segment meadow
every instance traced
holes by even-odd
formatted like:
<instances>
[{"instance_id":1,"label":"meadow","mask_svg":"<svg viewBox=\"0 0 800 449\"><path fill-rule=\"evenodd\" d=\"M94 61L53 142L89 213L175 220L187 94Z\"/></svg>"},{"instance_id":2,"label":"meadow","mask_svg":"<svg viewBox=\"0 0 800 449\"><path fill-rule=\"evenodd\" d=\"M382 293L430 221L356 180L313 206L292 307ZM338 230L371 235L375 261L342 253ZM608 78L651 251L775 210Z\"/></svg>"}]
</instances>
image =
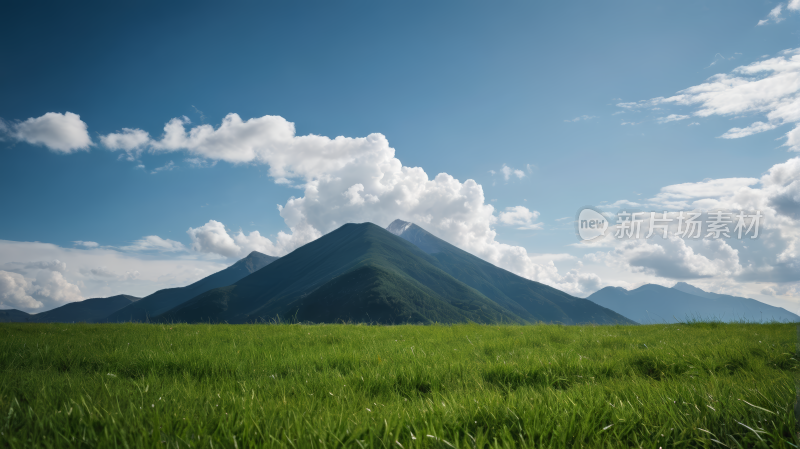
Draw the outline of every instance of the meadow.
<instances>
[{"instance_id":1,"label":"meadow","mask_svg":"<svg viewBox=\"0 0 800 449\"><path fill-rule=\"evenodd\" d=\"M791 324L686 323L671 325L625 326L514 326L460 325L447 326L287 325L0 324L0 447L289 447L294 448L353 447L409 448L564 447L608 448L741 447L796 448L795 396L797 325Z\"/></svg>"}]
</instances>

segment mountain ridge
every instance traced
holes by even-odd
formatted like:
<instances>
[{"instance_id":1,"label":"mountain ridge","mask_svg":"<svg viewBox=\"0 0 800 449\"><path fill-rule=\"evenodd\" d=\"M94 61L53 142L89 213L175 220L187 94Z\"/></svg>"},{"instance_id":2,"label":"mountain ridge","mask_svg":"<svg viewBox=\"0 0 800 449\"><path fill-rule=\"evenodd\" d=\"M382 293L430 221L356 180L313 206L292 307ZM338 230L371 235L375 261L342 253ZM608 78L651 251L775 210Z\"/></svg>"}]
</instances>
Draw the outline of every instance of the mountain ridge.
<instances>
[{"instance_id":1,"label":"mountain ridge","mask_svg":"<svg viewBox=\"0 0 800 449\"><path fill-rule=\"evenodd\" d=\"M387 324L406 322L426 323L439 322L527 323L542 321L569 324L593 322L635 324L620 315L593 303L510 273L459 249L413 224L399 220L385 229L371 223L346 224L326 235L297 249L274 263L230 286L208 291L157 317L161 321L212 322L242 323L282 319L319 322L377 322ZM505 289L515 298L512 299L492 282L511 282ZM475 273L482 274L481 282L470 281Z\"/></svg>"},{"instance_id":2,"label":"mountain ridge","mask_svg":"<svg viewBox=\"0 0 800 449\"><path fill-rule=\"evenodd\" d=\"M782 308L769 305L753 299L707 292L684 282L680 282L670 288L654 284L646 284L630 291L620 287L606 287L590 295L587 299L610 309L642 324L661 323L671 323L696 320L761 322L765 320L769 321L800 322L800 317Z\"/></svg>"},{"instance_id":3,"label":"mountain ridge","mask_svg":"<svg viewBox=\"0 0 800 449\"><path fill-rule=\"evenodd\" d=\"M560 322L564 324L573 324L593 322L607 324L629 324L628 319L612 311L581 298L578 298L544 284L529 280L496 266L437 237L415 224L398 219L391 223L387 229L392 229L396 235L416 245L436 259L445 271L460 281L474 288L530 322Z\"/></svg>"},{"instance_id":4,"label":"mountain ridge","mask_svg":"<svg viewBox=\"0 0 800 449\"><path fill-rule=\"evenodd\" d=\"M167 311L186 301L191 299L212 289L230 285L279 259L256 251L252 252L229 267L206 277L188 286L160 290L143 298L138 301L112 313L98 322L149 322L151 318Z\"/></svg>"}]
</instances>

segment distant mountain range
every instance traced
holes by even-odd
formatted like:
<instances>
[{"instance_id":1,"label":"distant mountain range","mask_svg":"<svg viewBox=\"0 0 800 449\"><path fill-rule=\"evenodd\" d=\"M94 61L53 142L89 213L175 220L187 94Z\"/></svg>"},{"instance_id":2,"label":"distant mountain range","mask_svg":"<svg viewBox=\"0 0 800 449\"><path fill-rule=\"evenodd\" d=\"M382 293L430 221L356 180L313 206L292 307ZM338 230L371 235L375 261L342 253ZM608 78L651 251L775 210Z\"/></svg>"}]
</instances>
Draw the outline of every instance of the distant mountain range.
<instances>
[{"instance_id":1,"label":"distant mountain range","mask_svg":"<svg viewBox=\"0 0 800 449\"><path fill-rule=\"evenodd\" d=\"M229 267L185 287L164 289L147 296L138 301L107 315L103 322L148 322L151 318L164 313L192 298L213 289L230 285L268 265L278 259L253 250L247 257L238 261Z\"/></svg>"},{"instance_id":2,"label":"distant mountain range","mask_svg":"<svg viewBox=\"0 0 800 449\"><path fill-rule=\"evenodd\" d=\"M641 324L662 323L671 323L695 320L709 321L714 320L727 322L736 321L761 322L775 321L788 322L800 322L800 317L782 308L771 306L752 299L706 292L684 282L680 282L671 288L653 284L648 284L630 291L620 287L606 287L590 295L587 299L617 312Z\"/></svg>"},{"instance_id":3,"label":"distant mountain range","mask_svg":"<svg viewBox=\"0 0 800 449\"><path fill-rule=\"evenodd\" d=\"M127 295L118 295L113 297L103 298L93 298L70 303L38 314L30 314L14 309L0 311L0 322L28 322L51 323L93 322L104 319L112 313L139 300L139 298Z\"/></svg>"},{"instance_id":4,"label":"distant mountain range","mask_svg":"<svg viewBox=\"0 0 800 449\"><path fill-rule=\"evenodd\" d=\"M206 323L313 322L321 323L364 322L387 324L416 323L422 324L467 322L523 324L541 322L571 324L628 324L673 322L691 319L800 321L800 317L785 310L750 299L705 292L683 282L671 288L649 284L631 291L616 287L606 287L583 300L546 285L523 278L489 263L438 238L413 223L397 220L384 229L371 223L347 224L281 258L254 252L227 268L185 287L160 290L141 299L126 295L88 299L34 315L17 310L0 310L0 322L171 322Z\"/></svg>"},{"instance_id":5,"label":"distant mountain range","mask_svg":"<svg viewBox=\"0 0 800 449\"><path fill-rule=\"evenodd\" d=\"M568 324L585 323L633 323L620 315L584 299L577 298L542 284L522 278L492 265L437 238L412 223L394 221L387 230L370 223L348 224L300 248L230 286L211 290L184 303L156 318L163 321L248 323L277 320L323 322L425 323L442 322L514 323L518 324L542 321Z\"/></svg>"}]
</instances>

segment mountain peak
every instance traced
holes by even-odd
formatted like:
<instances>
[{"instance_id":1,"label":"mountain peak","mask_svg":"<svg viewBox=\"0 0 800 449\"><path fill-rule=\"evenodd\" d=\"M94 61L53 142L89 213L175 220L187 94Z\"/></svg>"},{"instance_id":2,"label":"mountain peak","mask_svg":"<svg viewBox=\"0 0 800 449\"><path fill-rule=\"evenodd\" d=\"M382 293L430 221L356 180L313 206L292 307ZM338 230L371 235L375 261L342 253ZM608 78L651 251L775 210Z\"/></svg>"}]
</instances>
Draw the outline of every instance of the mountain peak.
<instances>
[{"instance_id":1,"label":"mountain peak","mask_svg":"<svg viewBox=\"0 0 800 449\"><path fill-rule=\"evenodd\" d=\"M685 282L677 282L672 288L679 291L697 296L709 298L714 296L714 294L705 291L692 285Z\"/></svg>"},{"instance_id":2,"label":"mountain peak","mask_svg":"<svg viewBox=\"0 0 800 449\"><path fill-rule=\"evenodd\" d=\"M413 225L413 223L407 222L399 219L395 219L386 229L386 230L396 235L401 236L407 229Z\"/></svg>"},{"instance_id":3,"label":"mountain peak","mask_svg":"<svg viewBox=\"0 0 800 449\"><path fill-rule=\"evenodd\" d=\"M256 251L252 251L252 252L248 254L245 258L246 259L254 258L259 257L267 256L266 254Z\"/></svg>"}]
</instances>

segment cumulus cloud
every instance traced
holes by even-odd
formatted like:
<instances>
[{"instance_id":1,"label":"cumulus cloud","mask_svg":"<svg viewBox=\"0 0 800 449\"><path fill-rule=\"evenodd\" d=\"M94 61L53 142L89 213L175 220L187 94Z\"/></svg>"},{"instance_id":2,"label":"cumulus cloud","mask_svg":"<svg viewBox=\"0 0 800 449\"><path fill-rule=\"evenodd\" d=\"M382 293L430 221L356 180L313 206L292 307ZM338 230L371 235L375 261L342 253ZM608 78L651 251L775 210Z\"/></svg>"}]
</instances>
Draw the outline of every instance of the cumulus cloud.
<instances>
[{"instance_id":1,"label":"cumulus cloud","mask_svg":"<svg viewBox=\"0 0 800 449\"><path fill-rule=\"evenodd\" d=\"M149 133L139 129L123 128L121 133L111 133L100 137L101 143L108 149L113 151L120 150L125 151L128 160L137 160L143 150L151 141Z\"/></svg>"},{"instance_id":2,"label":"cumulus cloud","mask_svg":"<svg viewBox=\"0 0 800 449\"><path fill-rule=\"evenodd\" d=\"M7 309L11 308L25 310L33 310L41 308L44 305L28 294L32 287L24 277L17 273L4 271L0 270L0 308Z\"/></svg>"},{"instance_id":3,"label":"cumulus cloud","mask_svg":"<svg viewBox=\"0 0 800 449\"><path fill-rule=\"evenodd\" d=\"M246 256L253 251L257 251L270 255L283 255L290 251L288 248L293 248L297 243L297 237L280 232L275 243L263 236L257 231L253 231L249 234L244 234L241 230L232 236L228 232L223 224L215 220L211 220L199 228L190 228L187 232L192 241L192 249L198 252L219 255L230 258L238 258ZM318 238L321 234L310 239L308 241Z\"/></svg>"},{"instance_id":4,"label":"cumulus cloud","mask_svg":"<svg viewBox=\"0 0 800 449\"><path fill-rule=\"evenodd\" d=\"M79 288L66 280L61 272L48 270L39 271L33 284L33 294L52 306L62 305L71 302L79 301L84 299Z\"/></svg>"},{"instance_id":5,"label":"cumulus cloud","mask_svg":"<svg viewBox=\"0 0 800 449\"><path fill-rule=\"evenodd\" d=\"M258 233L228 232L222 223L212 220L199 227L188 230L193 250L200 253L228 257L241 257L254 249L272 255L282 255L348 222L372 222L384 226L398 218L418 223L436 235L489 261L523 276L576 292L580 283L566 281L553 264L536 264L523 248L498 242L494 228L499 219L493 206L487 204L482 187L472 180L462 182L443 172L430 179L421 167L404 167L382 133L359 138L313 136L296 136L294 125L281 117L267 116L244 120L236 114L228 114L217 128L204 124L186 129L190 122L186 117L172 119L166 124L162 137L157 140L151 139L148 145L155 152L184 151L194 158L233 163L260 163L268 165L268 173L276 182L298 187L304 194L277 207L289 230L271 239ZM504 165L500 172L507 179L525 177L525 172ZM535 227L533 222L505 211L505 221L522 220L517 226Z\"/></svg>"},{"instance_id":6,"label":"cumulus cloud","mask_svg":"<svg viewBox=\"0 0 800 449\"><path fill-rule=\"evenodd\" d=\"M721 116L742 116L748 114L762 114L768 121L756 121L745 127L733 127L720 137L728 139L739 138L771 130L786 124L793 124L794 128L785 135L787 141L783 144L793 151L800 151L800 132L798 128L800 121L800 49L790 49L782 52L779 56L758 61L745 66L736 67L730 74L723 73L712 76L704 83L685 89L670 97L660 97L639 102L619 103L618 106L629 109L642 108L654 108L659 105L668 104L699 107L692 114L698 117Z\"/></svg>"},{"instance_id":7,"label":"cumulus cloud","mask_svg":"<svg viewBox=\"0 0 800 449\"><path fill-rule=\"evenodd\" d=\"M132 245L124 246L120 249L128 251L147 251L172 252L185 251L186 249L182 243L168 239L163 239L158 236L152 235L150 236L146 236L131 243Z\"/></svg>"},{"instance_id":8,"label":"cumulus cloud","mask_svg":"<svg viewBox=\"0 0 800 449\"><path fill-rule=\"evenodd\" d=\"M543 223L534 223L539 216L540 215L538 211L531 211L523 206L515 206L513 207L507 207L505 211L499 214L499 222L508 225L517 226L517 229L524 230L529 230L542 229Z\"/></svg>"},{"instance_id":9,"label":"cumulus cloud","mask_svg":"<svg viewBox=\"0 0 800 449\"><path fill-rule=\"evenodd\" d=\"M47 309L67 303L84 299L79 287L65 279L63 274L66 270L66 263L56 260L52 262L39 262L16 263L9 264L8 271L0 269L0 307L7 307L16 308L26 311L37 311L41 309ZM32 275L26 279L25 274Z\"/></svg>"},{"instance_id":10,"label":"cumulus cloud","mask_svg":"<svg viewBox=\"0 0 800 449\"><path fill-rule=\"evenodd\" d=\"M143 254L138 251L117 250L106 248L64 248L51 244L35 242L16 242L0 240L0 276L5 280L0 280L0 307L13 307L32 312L41 312L73 300L127 294L142 297L164 288L183 287L225 268L228 264L185 253L165 252L150 252Z\"/></svg>"},{"instance_id":11,"label":"cumulus cloud","mask_svg":"<svg viewBox=\"0 0 800 449\"><path fill-rule=\"evenodd\" d=\"M138 129L123 128L122 133L111 133L100 137L101 143L109 149L112 150L120 150L129 151L146 146L150 141L150 135L145 131Z\"/></svg>"},{"instance_id":12,"label":"cumulus cloud","mask_svg":"<svg viewBox=\"0 0 800 449\"><path fill-rule=\"evenodd\" d=\"M94 248L99 247L99 244L95 242L89 241L74 241L73 243L78 246L82 246L88 248Z\"/></svg>"},{"instance_id":13,"label":"cumulus cloud","mask_svg":"<svg viewBox=\"0 0 800 449\"><path fill-rule=\"evenodd\" d=\"M775 165L760 178L739 178L717 179L666 186L654 197L642 202L640 210L669 211L667 217L673 219L668 239L661 239L661 231L657 229L658 238L625 240L614 238L615 226L600 240L579 245L584 247L613 248L608 251L595 253L592 262L654 277L658 279L707 279L721 289L723 283L733 281L737 288L748 283L775 283L779 286L800 281L800 156ZM703 214L700 220L706 223L709 211L724 211L732 214L730 228L732 240L707 238L693 239L676 237L678 212L691 211ZM745 234L741 242L734 231L736 221L735 214L742 213L761 213L758 238ZM647 235L649 217L644 215L641 236ZM730 245L734 240L743 245L738 250ZM709 232L706 226L701 235L707 237ZM775 294L784 290L770 287ZM755 293L768 294L758 291L765 287L758 287Z\"/></svg>"},{"instance_id":14,"label":"cumulus cloud","mask_svg":"<svg viewBox=\"0 0 800 449\"><path fill-rule=\"evenodd\" d=\"M57 153L69 154L81 150L87 150L93 144L89 136L87 124L81 120L79 115L69 112L64 113L48 112L42 116L28 119L24 121L4 124L0 130L14 139L36 145L44 146Z\"/></svg>"}]
</instances>

